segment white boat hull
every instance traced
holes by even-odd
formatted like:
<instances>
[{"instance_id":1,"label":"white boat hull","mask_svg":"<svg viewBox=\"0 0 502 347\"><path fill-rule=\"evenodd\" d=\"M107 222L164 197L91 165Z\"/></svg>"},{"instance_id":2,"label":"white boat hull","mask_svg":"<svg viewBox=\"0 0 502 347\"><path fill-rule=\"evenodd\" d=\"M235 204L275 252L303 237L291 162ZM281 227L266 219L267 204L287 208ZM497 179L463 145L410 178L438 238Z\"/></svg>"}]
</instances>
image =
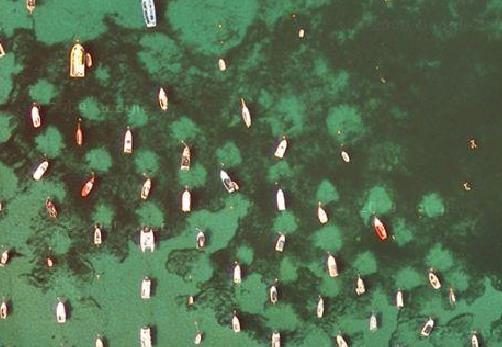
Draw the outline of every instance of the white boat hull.
<instances>
[{"instance_id":1,"label":"white boat hull","mask_svg":"<svg viewBox=\"0 0 502 347\"><path fill-rule=\"evenodd\" d=\"M275 250L278 252L283 252L285 244L285 235L283 234L281 234L277 240L275 246Z\"/></svg>"},{"instance_id":2,"label":"white boat hull","mask_svg":"<svg viewBox=\"0 0 502 347\"><path fill-rule=\"evenodd\" d=\"M104 347L104 342L102 338L101 337L97 337L95 343L95 347Z\"/></svg>"},{"instance_id":3,"label":"white boat hull","mask_svg":"<svg viewBox=\"0 0 502 347\"><path fill-rule=\"evenodd\" d=\"M1 305L0 306L0 319L6 319L8 315L8 309L7 305L5 301L2 301Z\"/></svg>"},{"instance_id":4,"label":"white boat hull","mask_svg":"<svg viewBox=\"0 0 502 347\"><path fill-rule=\"evenodd\" d=\"M341 155L343 161L348 163L349 161L350 163L350 157L348 153L344 151L343 152L342 150Z\"/></svg>"},{"instance_id":5,"label":"white boat hull","mask_svg":"<svg viewBox=\"0 0 502 347\"><path fill-rule=\"evenodd\" d=\"M276 204L277 208L279 211L283 211L286 209L284 192L283 191L282 189L278 189L277 193L276 194Z\"/></svg>"},{"instance_id":6,"label":"white boat hull","mask_svg":"<svg viewBox=\"0 0 502 347\"><path fill-rule=\"evenodd\" d=\"M403 294L401 290L398 290L396 294L396 307L399 309L404 308L404 303Z\"/></svg>"},{"instance_id":7,"label":"white boat hull","mask_svg":"<svg viewBox=\"0 0 502 347\"><path fill-rule=\"evenodd\" d=\"M320 296L318 302L317 306L317 310L316 315L317 313L317 318L322 318L324 313L324 299L321 297Z\"/></svg>"},{"instance_id":8,"label":"white boat hull","mask_svg":"<svg viewBox=\"0 0 502 347\"><path fill-rule=\"evenodd\" d=\"M241 98L241 115L244 122L247 128L250 128L251 126L251 117L250 112L244 100L244 99Z\"/></svg>"},{"instance_id":9,"label":"white boat hull","mask_svg":"<svg viewBox=\"0 0 502 347\"><path fill-rule=\"evenodd\" d=\"M56 317L57 323L59 323L61 324L66 322L67 316L66 312L66 308L63 302L59 301L58 302L56 309Z\"/></svg>"},{"instance_id":10,"label":"white boat hull","mask_svg":"<svg viewBox=\"0 0 502 347\"><path fill-rule=\"evenodd\" d=\"M369 327L372 332L376 331L378 329L376 315L374 314L372 314L370 318Z\"/></svg>"},{"instance_id":11,"label":"white boat hull","mask_svg":"<svg viewBox=\"0 0 502 347\"><path fill-rule=\"evenodd\" d=\"M239 190L239 187L235 182L231 181L230 177L229 176L225 171L221 170L220 171L220 178L224 186L228 193L233 193L238 190Z\"/></svg>"},{"instance_id":12,"label":"white boat hull","mask_svg":"<svg viewBox=\"0 0 502 347\"><path fill-rule=\"evenodd\" d=\"M434 326L434 321L431 319L429 319L425 324L422 329L421 331L421 335L426 337L430 336L430 332L431 333Z\"/></svg>"},{"instance_id":13,"label":"white boat hull","mask_svg":"<svg viewBox=\"0 0 502 347\"><path fill-rule=\"evenodd\" d=\"M342 335L338 334L340 335L337 335L336 339L338 347L348 347L348 343L345 340Z\"/></svg>"},{"instance_id":14,"label":"white boat hull","mask_svg":"<svg viewBox=\"0 0 502 347\"><path fill-rule=\"evenodd\" d=\"M35 128L39 128L41 125L41 120L39 107L35 105L35 106L32 107L31 112L31 116L34 129Z\"/></svg>"},{"instance_id":15,"label":"white boat hull","mask_svg":"<svg viewBox=\"0 0 502 347\"><path fill-rule=\"evenodd\" d=\"M240 322L239 318L235 315L234 316L232 319L232 328L235 333L239 333L241 329L240 326Z\"/></svg>"},{"instance_id":16,"label":"white boat hull","mask_svg":"<svg viewBox=\"0 0 502 347\"><path fill-rule=\"evenodd\" d=\"M133 151L133 143L132 132L128 129L125 134L124 139L124 143L123 152L127 154L131 154Z\"/></svg>"},{"instance_id":17,"label":"white boat hull","mask_svg":"<svg viewBox=\"0 0 502 347\"><path fill-rule=\"evenodd\" d=\"M233 280L234 284L241 284L241 268L239 264L236 264L234 268Z\"/></svg>"},{"instance_id":18,"label":"white boat hull","mask_svg":"<svg viewBox=\"0 0 502 347\"><path fill-rule=\"evenodd\" d=\"M147 178L143 185L141 189L140 195L141 199L146 200L148 199L151 187L151 179L149 178Z\"/></svg>"},{"instance_id":19,"label":"white boat hull","mask_svg":"<svg viewBox=\"0 0 502 347\"><path fill-rule=\"evenodd\" d=\"M274 347L281 347L281 337L280 333L276 332L275 331L272 335L271 342L271 346Z\"/></svg>"},{"instance_id":20,"label":"white boat hull","mask_svg":"<svg viewBox=\"0 0 502 347\"><path fill-rule=\"evenodd\" d=\"M275 153L274 151L274 156L280 159L281 159L285 156L284 155L287 148L287 141L284 137L279 143L276 148Z\"/></svg>"},{"instance_id":21,"label":"white boat hull","mask_svg":"<svg viewBox=\"0 0 502 347\"><path fill-rule=\"evenodd\" d=\"M168 107L168 98L166 93L163 88L160 88L158 95L159 107L160 105L161 110L166 111L167 111Z\"/></svg>"},{"instance_id":22,"label":"white boat hull","mask_svg":"<svg viewBox=\"0 0 502 347\"><path fill-rule=\"evenodd\" d=\"M190 212L191 210L191 193L186 188L182 195L182 211L185 212Z\"/></svg>"},{"instance_id":23,"label":"white boat hull","mask_svg":"<svg viewBox=\"0 0 502 347\"><path fill-rule=\"evenodd\" d=\"M270 296L270 300L272 304L275 304L277 301L277 289L275 285L271 286L269 294Z\"/></svg>"},{"instance_id":24,"label":"white boat hull","mask_svg":"<svg viewBox=\"0 0 502 347\"><path fill-rule=\"evenodd\" d=\"M199 345L200 345L202 341L203 335L201 332L199 332L195 335L194 340L194 344Z\"/></svg>"},{"instance_id":25,"label":"white boat hull","mask_svg":"<svg viewBox=\"0 0 502 347\"><path fill-rule=\"evenodd\" d=\"M153 252L155 249L155 243L153 231L151 229L149 230L142 229L140 232L140 248L143 253L147 251Z\"/></svg>"},{"instance_id":26,"label":"white boat hull","mask_svg":"<svg viewBox=\"0 0 502 347\"><path fill-rule=\"evenodd\" d=\"M338 275L338 271L335 257L329 254L327 262L328 272L328 273L330 277L337 277Z\"/></svg>"},{"instance_id":27,"label":"white boat hull","mask_svg":"<svg viewBox=\"0 0 502 347\"><path fill-rule=\"evenodd\" d=\"M225 60L220 58L218 61L218 66L220 71L226 71L226 64Z\"/></svg>"},{"instance_id":28,"label":"white boat hull","mask_svg":"<svg viewBox=\"0 0 502 347\"><path fill-rule=\"evenodd\" d=\"M434 289L439 289L441 288L441 284L439 279L437 275L431 271L430 271L428 275L429 279L429 281L431 285Z\"/></svg>"},{"instance_id":29,"label":"white boat hull","mask_svg":"<svg viewBox=\"0 0 502 347\"><path fill-rule=\"evenodd\" d=\"M49 162L47 161L43 161L43 162L39 164L33 175L34 180L37 181L38 181L43 177L47 170L49 165Z\"/></svg>"},{"instance_id":30,"label":"white boat hull","mask_svg":"<svg viewBox=\"0 0 502 347\"><path fill-rule=\"evenodd\" d=\"M196 239L196 248L198 249L202 249L205 245L205 234L201 231L200 230L197 234Z\"/></svg>"},{"instance_id":31,"label":"white boat hull","mask_svg":"<svg viewBox=\"0 0 502 347\"><path fill-rule=\"evenodd\" d=\"M318 219L321 224L326 224L328 221L328 216L326 210L322 207L320 202L319 201L318 206L317 213Z\"/></svg>"},{"instance_id":32,"label":"white boat hull","mask_svg":"<svg viewBox=\"0 0 502 347\"><path fill-rule=\"evenodd\" d=\"M140 331L140 347L152 347L151 331L149 327L145 327L147 328L141 328Z\"/></svg>"},{"instance_id":33,"label":"white boat hull","mask_svg":"<svg viewBox=\"0 0 502 347\"><path fill-rule=\"evenodd\" d=\"M365 287L363 279L360 277L358 277L357 284L355 291L358 296L363 295L365 292Z\"/></svg>"},{"instance_id":34,"label":"white boat hull","mask_svg":"<svg viewBox=\"0 0 502 347\"><path fill-rule=\"evenodd\" d=\"M94 244L98 246L102 244L102 233L100 228L98 227L96 227L94 231Z\"/></svg>"},{"instance_id":35,"label":"white boat hull","mask_svg":"<svg viewBox=\"0 0 502 347\"><path fill-rule=\"evenodd\" d=\"M151 280L148 278L144 278L141 283L141 288L140 295L141 299L149 299L151 294Z\"/></svg>"}]
</instances>

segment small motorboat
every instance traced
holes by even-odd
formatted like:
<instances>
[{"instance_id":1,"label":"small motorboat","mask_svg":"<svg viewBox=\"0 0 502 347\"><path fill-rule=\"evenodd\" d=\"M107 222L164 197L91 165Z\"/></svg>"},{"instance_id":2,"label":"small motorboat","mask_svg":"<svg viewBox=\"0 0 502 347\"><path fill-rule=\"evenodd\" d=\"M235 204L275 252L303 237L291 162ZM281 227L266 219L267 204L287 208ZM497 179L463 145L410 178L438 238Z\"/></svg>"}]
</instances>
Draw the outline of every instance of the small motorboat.
<instances>
[{"instance_id":1,"label":"small motorboat","mask_svg":"<svg viewBox=\"0 0 502 347\"><path fill-rule=\"evenodd\" d=\"M185 189L183 193L182 194L182 211L185 212L190 212L191 210L191 194L187 186Z\"/></svg>"},{"instance_id":2,"label":"small motorboat","mask_svg":"<svg viewBox=\"0 0 502 347\"><path fill-rule=\"evenodd\" d=\"M285 239L285 234L281 233L275 244L275 250L278 252L283 252L285 244L286 238Z\"/></svg>"},{"instance_id":3,"label":"small motorboat","mask_svg":"<svg viewBox=\"0 0 502 347\"><path fill-rule=\"evenodd\" d=\"M141 282L141 286L140 295L141 299L148 299L150 298L151 290L151 279L147 276L143 278Z\"/></svg>"},{"instance_id":4,"label":"small motorboat","mask_svg":"<svg viewBox=\"0 0 502 347\"><path fill-rule=\"evenodd\" d=\"M271 347L281 347L281 336L279 332L275 331L276 332L273 332L271 339Z\"/></svg>"},{"instance_id":5,"label":"small motorboat","mask_svg":"<svg viewBox=\"0 0 502 347\"><path fill-rule=\"evenodd\" d=\"M278 298L278 294L276 285L277 281L277 277L274 281L274 284L270 287L269 291L269 295L271 303L274 304L277 302Z\"/></svg>"},{"instance_id":6,"label":"small motorboat","mask_svg":"<svg viewBox=\"0 0 502 347\"><path fill-rule=\"evenodd\" d=\"M167 111L168 107L168 97L164 89L161 87L159 90L158 97L159 105L162 111Z\"/></svg>"},{"instance_id":7,"label":"small motorboat","mask_svg":"<svg viewBox=\"0 0 502 347\"><path fill-rule=\"evenodd\" d=\"M234 192L239 190L239 186L235 182L231 181L230 177L229 176L224 170L220 170L220 178L228 193L234 193Z\"/></svg>"},{"instance_id":8,"label":"small motorboat","mask_svg":"<svg viewBox=\"0 0 502 347\"><path fill-rule=\"evenodd\" d=\"M396 295L396 307L399 309L404 308L404 303L403 294L401 290L402 289L398 289Z\"/></svg>"},{"instance_id":9,"label":"small motorboat","mask_svg":"<svg viewBox=\"0 0 502 347\"><path fill-rule=\"evenodd\" d=\"M218 66L220 71L226 71L226 63L224 59L220 58L218 61Z\"/></svg>"},{"instance_id":10,"label":"small motorboat","mask_svg":"<svg viewBox=\"0 0 502 347\"><path fill-rule=\"evenodd\" d=\"M305 35L305 30L303 29L299 29L298 32L298 37L301 39L303 39Z\"/></svg>"},{"instance_id":11,"label":"small motorboat","mask_svg":"<svg viewBox=\"0 0 502 347\"><path fill-rule=\"evenodd\" d=\"M430 336L430 334L434 326L434 322L432 318L429 317L429 318L422 328L421 331L421 336L425 336L426 337Z\"/></svg>"},{"instance_id":12,"label":"small motorboat","mask_svg":"<svg viewBox=\"0 0 502 347\"><path fill-rule=\"evenodd\" d=\"M143 253L147 251L153 252L155 249L155 242L153 230L150 228L146 228L146 227L140 230L140 248Z\"/></svg>"},{"instance_id":13,"label":"small motorboat","mask_svg":"<svg viewBox=\"0 0 502 347\"><path fill-rule=\"evenodd\" d=\"M430 267L428 275L429 281L429 282L434 289L439 289L441 288L441 284L439 278L432 267L431 269Z\"/></svg>"},{"instance_id":14,"label":"small motorboat","mask_svg":"<svg viewBox=\"0 0 502 347\"><path fill-rule=\"evenodd\" d=\"M343 161L347 163L350 162L350 158L349 154L345 151L341 151L341 156Z\"/></svg>"},{"instance_id":15,"label":"small motorboat","mask_svg":"<svg viewBox=\"0 0 502 347\"><path fill-rule=\"evenodd\" d=\"M203 337L203 333L201 331L197 331L197 332L194 338L194 344L199 345L201 344Z\"/></svg>"},{"instance_id":16,"label":"small motorboat","mask_svg":"<svg viewBox=\"0 0 502 347\"><path fill-rule=\"evenodd\" d=\"M283 136L281 140L278 144L274 153L274 156L277 158L282 159L284 156L285 152L287 148L287 141L285 136Z\"/></svg>"},{"instance_id":17,"label":"small motorboat","mask_svg":"<svg viewBox=\"0 0 502 347\"><path fill-rule=\"evenodd\" d=\"M123 152L126 154L131 154L133 151L133 140L132 133L129 126L128 126L125 133L124 138L124 143Z\"/></svg>"},{"instance_id":18,"label":"small motorboat","mask_svg":"<svg viewBox=\"0 0 502 347\"><path fill-rule=\"evenodd\" d=\"M336 340L338 347L348 347L348 344L341 333L336 336Z\"/></svg>"},{"instance_id":19,"label":"small motorboat","mask_svg":"<svg viewBox=\"0 0 502 347\"><path fill-rule=\"evenodd\" d=\"M56 309L56 317L57 323L59 323L61 324L66 322L67 316L65 304L58 298L58 301Z\"/></svg>"},{"instance_id":20,"label":"small motorboat","mask_svg":"<svg viewBox=\"0 0 502 347\"><path fill-rule=\"evenodd\" d=\"M140 194L140 198L143 200L147 200L150 192L151 186L151 178L147 176L146 175L146 179L144 183L141 188Z\"/></svg>"},{"instance_id":21,"label":"small motorboat","mask_svg":"<svg viewBox=\"0 0 502 347\"><path fill-rule=\"evenodd\" d=\"M387 238L387 233L385 227L383 223L380 219L375 216L374 215L373 221L373 225L375 232L380 239L382 240L386 240Z\"/></svg>"},{"instance_id":22,"label":"small motorboat","mask_svg":"<svg viewBox=\"0 0 502 347\"><path fill-rule=\"evenodd\" d=\"M239 333L241 329L239 317L238 319L236 312L234 310L234 314L232 320L232 328L235 333Z\"/></svg>"},{"instance_id":23,"label":"small motorboat","mask_svg":"<svg viewBox=\"0 0 502 347\"><path fill-rule=\"evenodd\" d=\"M233 276L233 280L234 284L241 284L241 268L238 262L235 262L234 267Z\"/></svg>"},{"instance_id":24,"label":"small motorboat","mask_svg":"<svg viewBox=\"0 0 502 347\"><path fill-rule=\"evenodd\" d=\"M141 2L144 18L147 28L149 28L156 27L157 23L156 14L156 9L155 5L154 0L142 0Z\"/></svg>"},{"instance_id":25,"label":"small motorboat","mask_svg":"<svg viewBox=\"0 0 502 347\"><path fill-rule=\"evenodd\" d=\"M316 309L317 318L322 318L324 313L324 300L320 295L318 300L317 307L317 311Z\"/></svg>"},{"instance_id":26,"label":"small motorboat","mask_svg":"<svg viewBox=\"0 0 502 347\"><path fill-rule=\"evenodd\" d=\"M36 0L26 0L26 7L30 15L32 14L35 9L36 5Z\"/></svg>"},{"instance_id":27,"label":"small motorboat","mask_svg":"<svg viewBox=\"0 0 502 347\"><path fill-rule=\"evenodd\" d=\"M199 229L196 236L196 247L197 249L201 249L204 247L205 243L205 235L203 231Z\"/></svg>"},{"instance_id":28,"label":"small motorboat","mask_svg":"<svg viewBox=\"0 0 502 347\"><path fill-rule=\"evenodd\" d=\"M247 128L250 128L251 126L251 117L250 112L248 108L244 99L242 97L241 99L241 114L242 118L244 121Z\"/></svg>"},{"instance_id":29,"label":"small motorboat","mask_svg":"<svg viewBox=\"0 0 502 347\"><path fill-rule=\"evenodd\" d=\"M375 314L374 311L371 315L369 323L369 328L372 333L378 329L377 319Z\"/></svg>"},{"instance_id":30,"label":"small motorboat","mask_svg":"<svg viewBox=\"0 0 502 347\"><path fill-rule=\"evenodd\" d=\"M6 266L9 261L10 257L10 253L8 249L7 249L3 251L0 257L0 267L2 267Z\"/></svg>"},{"instance_id":31,"label":"small motorboat","mask_svg":"<svg viewBox=\"0 0 502 347\"><path fill-rule=\"evenodd\" d=\"M194 302L194 297L190 295L187 300L187 305L189 306L193 306Z\"/></svg>"},{"instance_id":32,"label":"small motorboat","mask_svg":"<svg viewBox=\"0 0 502 347\"><path fill-rule=\"evenodd\" d=\"M57 210L55 205L49 197L46 200L45 204L47 212L50 218L57 218L58 214Z\"/></svg>"},{"instance_id":33,"label":"small motorboat","mask_svg":"<svg viewBox=\"0 0 502 347\"><path fill-rule=\"evenodd\" d=\"M479 347L479 343L478 338L476 332L473 332L471 338L471 346L474 347Z\"/></svg>"},{"instance_id":34,"label":"small motorboat","mask_svg":"<svg viewBox=\"0 0 502 347\"><path fill-rule=\"evenodd\" d=\"M276 193L276 204L277 208L279 211L283 211L286 209L284 192L283 191L281 188L279 188Z\"/></svg>"},{"instance_id":35,"label":"small motorboat","mask_svg":"<svg viewBox=\"0 0 502 347\"><path fill-rule=\"evenodd\" d=\"M94 243L96 246L100 246L102 243L102 232L100 226L99 228L99 224L96 224L95 226L94 233L93 237Z\"/></svg>"},{"instance_id":36,"label":"small motorboat","mask_svg":"<svg viewBox=\"0 0 502 347\"><path fill-rule=\"evenodd\" d=\"M456 297L454 291L452 287L450 287L448 291L448 295L449 301L452 307L454 307L456 304Z\"/></svg>"},{"instance_id":37,"label":"small motorboat","mask_svg":"<svg viewBox=\"0 0 502 347\"><path fill-rule=\"evenodd\" d=\"M78 118L77 125L75 132L75 138L77 145L81 146L83 143L83 131L81 125L82 119L80 118Z\"/></svg>"},{"instance_id":38,"label":"small motorboat","mask_svg":"<svg viewBox=\"0 0 502 347\"><path fill-rule=\"evenodd\" d=\"M55 261L51 256L47 256L45 260L45 262L47 266L47 267L51 268L55 265Z\"/></svg>"},{"instance_id":39,"label":"small motorboat","mask_svg":"<svg viewBox=\"0 0 502 347\"><path fill-rule=\"evenodd\" d=\"M5 51L3 47L1 41L0 43L0 57L1 59L4 55L5 57Z\"/></svg>"},{"instance_id":40,"label":"small motorboat","mask_svg":"<svg viewBox=\"0 0 502 347\"><path fill-rule=\"evenodd\" d=\"M91 68L93 64L92 56L89 52L85 53L84 58L85 65L87 68Z\"/></svg>"},{"instance_id":41,"label":"small motorboat","mask_svg":"<svg viewBox=\"0 0 502 347\"><path fill-rule=\"evenodd\" d=\"M39 128L41 125L40 106L36 103L33 103L31 110L31 115L32 123L34 128Z\"/></svg>"},{"instance_id":42,"label":"small motorboat","mask_svg":"<svg viewBox=\"0 0 502 347\"><path fill-rule=\"evenodd\" d=\"M358 276L357 282L356 286L355 291L358 296L360 296L365 293L365 285L363 280L359 274Z\"/></svg>"},{"instance_id":43,"label":"small motorboat","mask_svg":"<svg viewBox=\"0 0 502 347\"><path fill-rule=\"evenodd\" d=\"M182 142L184 146L183 152L182 153L180 169L182 171L188 171L190 170L191 160L191 152L189 146L184 142Z\"/></svg>"},{"instance_id":44,"label":"small motorboat","mask_svg":"<svg viewBox=\"0 0 502 347\"><path fill-rule=\"evenodd\" d=\"M34 180L39 181L43 176L46 172L49 166L49 162L46 160L45 160L39 164L33 174L33 176Z\"/></svg>"},{"instance_id":45,"label":"small motorboat","mask_svg":"<svg viewBox=\"0 0 502 347\"><path fill-rule=\"evenodd\" d=\"M336 277L338 276L338 272L336 260L334 256L329 253L328 254L327 265L328 269L328 273L330 277Z\"/></svg>"},{"instance_id":46,"label":"small motorboat","mask_svg":"<svg viewBox=\"0 0 502 347\"><path fill-rule=\"evenodd\" d=\"M318 219L321 224L326 224L328 221L328 216L326 211L322 206L320 200L318 203L317 213Z\"/></svg>"},{"instance_id":47,"label":"small motorboat","mask_svg":"<svg viewBox=\"0 0 502 347\"><path fill-rule=\"evenodd\" d=\"M152 347L151 329L147 326L148 327L141 328L140 331L140 346L143 347Z\"/></svg>"},{"instance_id":48,"label":"small motorboat","mask_svg":"<svg viewBox=\"0 0 502 347\"><path fill-rule=\"evenodd\" d=\"M7 304L5 300L2 300L1 304L0 305L0 319L6 319L8 315L8 309Z\"/></svg>"},{"instance_id":49,"label":"small motorboat","mask_svg":"<svg viewBox=\"0 0 502 347\"><path fill-rule=\"evenodd\" d=\"M81 197L85 198L86 197L90 194L93 188L95 181L95 176L93 171L91 174L91 175L87 181L86 181L82 187L81 192Z\"/></svg>"},{"instance_id":50,"label":"small motorboat","mask_svg":"<svg viewBox=\"0 0 502 347\"><path fill-rule=\"evenodd\" d=\"M84 49L81 44L77 41L73 46L70 52L70 77L81 78L85 76L85 54Z\"/></svg>"},{"instance_id":51,"label":"small motorboat","mask_svg":"<svg viewBox=\"0 0 502 347\"><path fill-rule=\"evenodd\" d=\"M104 347L104 342L103 338L99 335L97 335L96 338L95 343L95 347Z\"/></svg>"}]
</instances>

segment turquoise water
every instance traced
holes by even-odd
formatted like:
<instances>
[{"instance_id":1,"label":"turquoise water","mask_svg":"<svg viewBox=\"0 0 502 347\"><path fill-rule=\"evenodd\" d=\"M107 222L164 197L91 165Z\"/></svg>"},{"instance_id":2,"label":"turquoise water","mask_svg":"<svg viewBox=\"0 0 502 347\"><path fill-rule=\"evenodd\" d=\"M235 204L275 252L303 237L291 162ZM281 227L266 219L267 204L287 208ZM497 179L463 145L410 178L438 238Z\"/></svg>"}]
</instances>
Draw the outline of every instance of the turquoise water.
<instances>
[{"instance_id":1,"label":"turquoise water","mask_svg":"<svg viewBox=\"0 0 502 347\"><path fill-rule=\"evenodd\" d=\"M92 346L97 333L105 337L106 346L138 346L140 327L151 325L156 346L190 346L198 329L203 332L203 346L267 346L274 330L280 331L284 346L331 346L340 332L352 346L469 346L472 331L477 331L482 345L500 346L502 288L499 277L500 168L498 161L501 85L501 1L285 1L274 4L262 1L157 1L158 28L146 30L138 1L40 1L32 16L27 14L22 1L0 1L0 40L7 54L0 59L0 218L0 250L11 249L10 264L0 269L0 296L9 304L10 316L0 322L0 346ZM69 79L69 50L77 38L95 60L84 79ZM141 226L151 226L159 239L155 253L142 254L137 243ZM221 165L240 185L239 193L228 195L218 178ZM391 238L379 242L371 227L373 213L385 222ZM192 148L192 168L187 174L179 170L183 140ZM65 324L55 323L57 297L65 299L71 315ZM28 113L34 100L42 106L42 129L33 129ZM140 283L144 275L153 278L154 292L150 300L139 299ZM330 279L325 268L327 251L337 256L340 276ZM88 200L80 198L80 189L93 170L98 180ZM134 154L122 154L124 131L129 125L134 133ZM45 155L50 163L49 172L37 183L31 174ZM181 213L181 195L186 185L192 192L192 213ZM141 201L139 195L145 172L154 182L149 200ZM245 99L254 122L248 130L240 117L240 97ZM57 221L48 218L43 204L50 195L60 210ZM169 92L169 111L161 112L156 99L160 85ZM443 287L433 291L426 277L430 266L438 271ZM287 210L279 213L274 205L276 188L284 188ZM104 243L100 248L91 243L95 222L103 225ZM272 155L281 136L288 138L288 148L282 161ZM195 249L196 227L206 230L207 244L203 252ZM84 146L75 145L74 132L78 116L83 118ZM232 266L237 260L244 269L241 286L232 284ZM430 338L420 337L419 331L429 316L436 324ZM368 290L360 298L353 293L358 273L364 278ZM316 216L318 200L327 210L330 222L321 226ZM268 299L268 289L278 278L279 302L273 306ZM405 308L399 312L393 304L397 288L405 292ZM238 312L243 330L238 335L230 329L234 309ZM279 231L287 235L284 253L273 251ZM319 320L315 313L319 294L325 299L325 316ZM379 331L369 332L369 317L374 311L379 319ZM454 307L448 301L448 288L453 287L458 301ZM217 70L220 57L228 63L226 72ZM350 153L351 163L342 162L340 150ZM49 255L57 262L51 269L44 264ZM185 305L190 294L196 298L193 307ZM298 29L305 28L305 38L298 38ZM471 138L479 147L469 148Z\"/></svg>"}]
</instances>

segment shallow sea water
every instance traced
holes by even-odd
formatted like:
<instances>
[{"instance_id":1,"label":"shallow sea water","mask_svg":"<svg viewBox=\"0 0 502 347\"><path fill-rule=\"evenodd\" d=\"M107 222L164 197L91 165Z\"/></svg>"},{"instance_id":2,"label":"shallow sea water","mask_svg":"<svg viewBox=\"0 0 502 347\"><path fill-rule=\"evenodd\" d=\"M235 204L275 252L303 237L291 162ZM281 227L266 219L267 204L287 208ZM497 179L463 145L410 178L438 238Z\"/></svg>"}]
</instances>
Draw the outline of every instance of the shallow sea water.
<instances>
[{"instance_id":1,"label":"shallow sea water","mask_svg":"<svg viewBox=\"0 0 502 347\"><path fill-rule=\"evenodd\" d=\"M0 0L0 40L7 54L0 59L0 212L0 250L11 249L13 257L6 267L0 267L0 297L9 302L10 316L0 322L0 347L93 346L96 334L103 335L109 347L138 346L140 327L152 326L155 346L190 346L198 328L204 333L204 346L267 346L274 330L280 331L284 346L332 346L341 331L351 346L469 346L472 331L477 331L482 346L502 346L502 305L500 213L502 177L499 161L502 60L502 0L466 1L391 0L359 1L157 0L158 27L146 29L138 0L39 0L32 16L27 14L23 0ZM68 78L70 48L77 38L93 56L94 65L82 80ZM138 248L139 228L146 225L155 229L158 240L156 252L144 254ZM221 165L240 185L239 193L228 195L218 178ZM370 226L374 213L384 221L392 238L381 243ZM56 324L55 307L58 297L66 299L70 315L66 324ZM179 170L183 140L192 147L192 167L188 173ZM154 294L150 300L140 300L140 280L148 274L154 281ZM35 100L42 106L42 128L33 129L28 111ZM79 189L93 170L98 180L89 198L81 199ZM139 195L145 172L154 180L150 200L141 202ZM122 154L123 138L127 125L134 131L134 154ZM37 183L31 176L44 155L51 161L48 173ZM48 218L43 204L47 195L54 199L61 213L56 221ZM326 270L327 251L336 256L341 275L330 279ZM192 213L180 212L181 193L189 185L193 198ZM240 98L245 98L252 115L252 127L247 130L240 116ZM438 270L443 287L433 291L426 277L430 266ZM161 85L169 92L169 111L160 111L156 92ZM91 243L94 223L103 225L105 243L99 248ZM284 159L278 160L272 154L282 135L290 141ZM280 186L285 190L287 210L279 213L275 206L275 191ZM84 146L75 145L74 132L78 116L83 118ZM232 265L237 260L244 269L241 286L232 284ZM196 228L206 230L207 246L203 251L195 250ZM428 339L418 335L428 316L434 318L436 326ZM330 220L322 226L315 216L318 200L326 207ZM366 280L367 292L358 298L353 290L358 273ZM405 308L399 312L393 304L397 287L405 291ZM280 301L270 304L267 291L277 277ZM279 231L288 236L283 254L273 251ZM237 310L243 330L237 335L231 330L232 311ZM318 295L325 298L326 312L321 320L315 315ZM374 311L379 319L379 331L369 332L369 317ZM454 287L458 302L453 308L448 301L448 287ZM58 264L49 270L43 261L50 254ZM342 162L340 150L350 152L351 163ZM227 71L218 71L218 58L226 59ZM185 302L189 295L195 296L195 305L189 309ZM474 137L479 148L470 151L468 141ZM298 29L305 28L305 38L298 38ZM462 183L469 182L473 189L465 191Z\"/></svg>"}]
</instances>

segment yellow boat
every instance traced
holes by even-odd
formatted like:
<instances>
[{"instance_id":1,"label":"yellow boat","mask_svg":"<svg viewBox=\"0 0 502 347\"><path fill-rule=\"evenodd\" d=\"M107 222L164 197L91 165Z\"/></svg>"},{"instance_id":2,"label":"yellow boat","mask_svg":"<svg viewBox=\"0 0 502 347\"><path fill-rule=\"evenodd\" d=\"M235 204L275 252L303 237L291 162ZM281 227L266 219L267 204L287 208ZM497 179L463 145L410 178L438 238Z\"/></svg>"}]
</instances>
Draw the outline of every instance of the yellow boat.
<instances>
[{"instance_id":1,"label":"yellow boat","mask_svg":"<svg viewBox=\"0 0 502 347\"><path fill-rule=\"evenodd\" d=\"M84 49L81 44L77 42L73 46L71 50L70 57L70 77L75 77L80 78L85 76L85 54Z\"/></svg>"}]
</instances>

